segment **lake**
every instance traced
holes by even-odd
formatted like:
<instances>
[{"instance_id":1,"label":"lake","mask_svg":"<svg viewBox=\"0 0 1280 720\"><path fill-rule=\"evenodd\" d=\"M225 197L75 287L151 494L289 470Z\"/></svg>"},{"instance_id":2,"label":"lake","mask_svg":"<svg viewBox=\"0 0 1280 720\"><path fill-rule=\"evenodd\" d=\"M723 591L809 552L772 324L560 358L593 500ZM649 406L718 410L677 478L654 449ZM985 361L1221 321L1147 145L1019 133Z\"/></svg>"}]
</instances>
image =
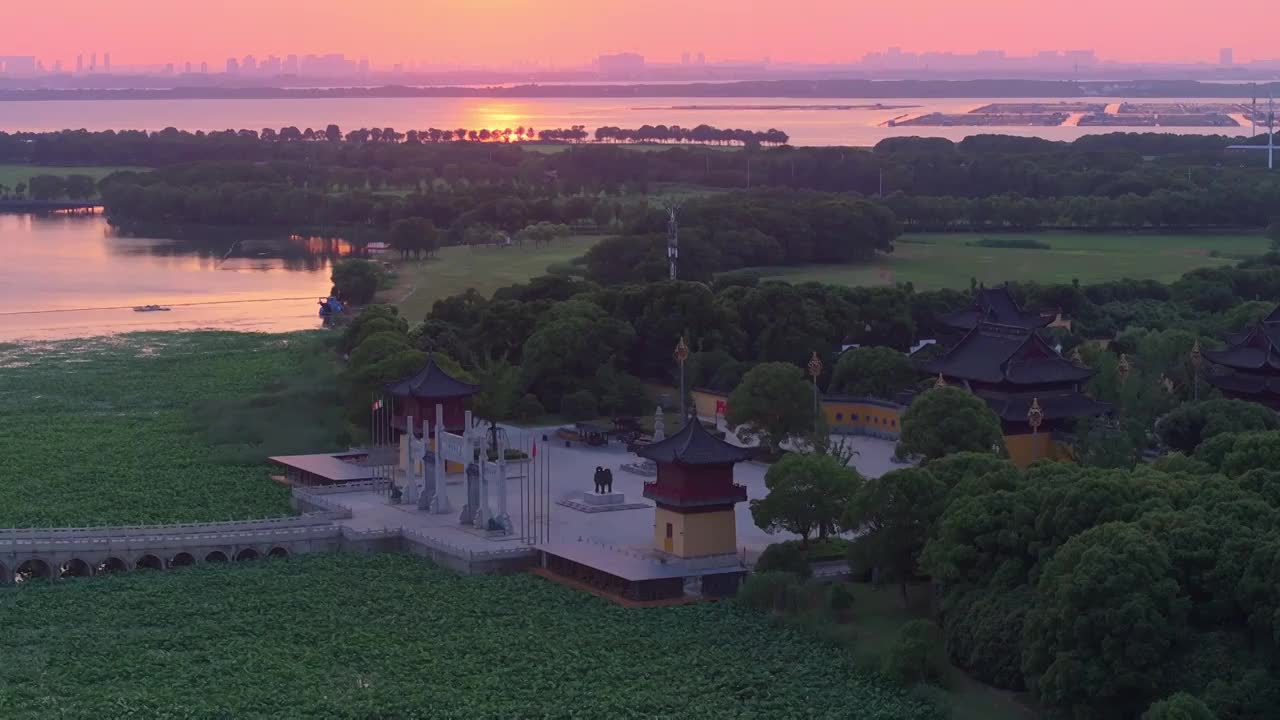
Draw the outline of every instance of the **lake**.
<instances>
[{"instance_id":1,"label":"lake","mask_svg":"<svg viewBox=\"0 0 1280 720\"><path fill-rule=\"evenodd\" d=\"M321 327L316 299L329 293L331 261L350 250L342 241L278 236L260 231L213 230L184 232L182 237L127 236L108 224L101 215L62 215L44 216L0 214L0 341L81 337L133 331L210 329L279 332ZM169 312L135 312L132 307L152 304L172 307Z\"/></svg>"},{"instance_id":2,"label":"lake","mask_svg":"<svg viewBox=\"0 0 1280 720\"><path fill-rule=\"evenodd\" d=\"M646 97L633 99L597 98L509 99L459 98L287 99L247 100L93 100L17 102L0 103L0 131L33 131L131 129L159 130L170 127L186 130L260 129L289 126L321 128L332 122L347 130L362 127L392 127L402 131L431 127L480 129L528 127L544 129L584 125L590 130L600 126L637 127L648 123L692 127L702 123L717 127L753 130L779 129L788 133L794 145L829 146L871 146L886 138L898 136L933 136L958 140L981 132L1071 140L1089 134L1129 131L1250 135L1251 127L1226 128L1076 127L888 127L884 124L905 114L965 113L988 103L1123 102L1126 98L977 98L967 99L662 98ZM1248 102L1247 96L1238 99L1186 100L1140 100L1146 102ZM836 110L830 107L870 106Z\"/></svg>"}]
</instances>

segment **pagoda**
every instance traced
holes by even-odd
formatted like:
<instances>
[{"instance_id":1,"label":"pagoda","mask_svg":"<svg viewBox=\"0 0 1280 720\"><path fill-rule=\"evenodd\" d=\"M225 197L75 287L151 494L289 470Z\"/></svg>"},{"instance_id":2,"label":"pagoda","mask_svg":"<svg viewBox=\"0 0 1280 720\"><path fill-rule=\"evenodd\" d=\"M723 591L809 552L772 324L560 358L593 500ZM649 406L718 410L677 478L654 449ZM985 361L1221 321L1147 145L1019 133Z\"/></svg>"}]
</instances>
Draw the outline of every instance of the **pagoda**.
<instances>
[{"instance_id":1,"label":"pagoda","mask_svg":"<svg viewBox=\"0 0 1280 720\"><path fill-rule=\"evenodd\" d=\"M1256 402L1273 409L1280 409L1280 306L1244 332L1227 338L1228 347L1222 350L1205 350L1201 353L1205 359L1222 368L1221 372L1208 374L1205 379L1220 390L1228 397Z\"/></svg>"},{"instance_id":2,"label":"pagoda","mask_svg":"<svg viewBox=\"0 0 1280 720\"><path fill-rule=\"evenodd\" d=\"M990 289L981 286L975 294L972 304L967 308L944 315L940 319L943 325L956 331L967 332L972 330L981 323L991 323L1027 329L1043 328L1055 320L1053 315L1047 316L1023 309L1014 298L1006 284L999 287Z\"/></svg>"},{"instance_id":3,"label":"pagoda","mask_svg":"<svg viewBox=\"0 0 1280 720\"><path fill-rule=\"evenodd\" d=\"M645 483L643 496L655 502L656 510L654 546L661 553L683 559L730 555L737 553L735 504L747 500L746 486L734 483L733 475L736 463L749 459L755 450L732 445L712 435L694 418L675 434L639 449L636 454L656 464L656 479Z\"/></svg>"},{"instance_id":4,"label":"pagoda","mask_svg":"<svg viewBox=\"0 0 1280 720\"><path fill-rule=\"evenodd\" d=\"M1093 400L1083 393L1081 385L1095 373L1065 358L1032 328L986 322L980 322L942 356L917 364L918 370L940 379L942 383L966 388L983 399L1000 418L1005 437L1041 431L1072 430L1075 421L1108 413L1111 406Z\"/></svg>"},{"instance_id":5,"label":"pagoda","mask_svg":"<svg viewBox=\"0 0 1280 720\"><path fill-rule=\"evenodd\" d=\"M429 357L425 367L411 376L386 384L385 390L397 399L392 412L392 427L401 432L407 432L408 418L414 418L415 435L420 435L421 420L435 421L435 409L437 405L442 406L444 427L448 432L461 433L465 428L466 400L482 391L481 386L456 379L442 368L433 357Z\"/></svg>"},{"instance_id":6,"label":"pagoda","mask_svg":"<svg viewBox=\"0 0 1280 720\"><path fill-rule=\"evenodd\" d=\"M735 505L747 499L746 487L734 482L734 465L753 456L754 449L735 446L713 436L694 418L678 432L635 451L638 455L656 464L656 479L645 483L643 496L655 502L654 540L652 549L616 548L589 541L547 543L538 545L541 560L535 573L593 591L632 607L685 602L691 586L693 594L711 598L734 595L748 570L738 555Z\"/></svg>"}]
</instances>

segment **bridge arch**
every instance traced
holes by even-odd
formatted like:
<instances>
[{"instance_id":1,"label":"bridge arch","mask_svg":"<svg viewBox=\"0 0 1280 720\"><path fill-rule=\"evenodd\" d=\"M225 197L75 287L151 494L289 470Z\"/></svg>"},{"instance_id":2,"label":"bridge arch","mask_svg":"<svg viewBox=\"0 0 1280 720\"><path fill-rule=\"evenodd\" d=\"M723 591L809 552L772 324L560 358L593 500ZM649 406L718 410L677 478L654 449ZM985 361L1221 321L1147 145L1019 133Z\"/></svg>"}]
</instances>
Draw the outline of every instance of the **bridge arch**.
<instances>
[{"instance_id":1,"label":"bridge arch","mask_svg":"<svg viewBox=\"0 0 1280 720\"><path fill-rule=\"evenodd\" d=\"M207 554L204 559L204 562L209 563L224 563L228 562L228 558L226 554L220 551L214 551Z\"/></svg>"},{"instance_id":2,"label":"bridge arch","mask_svg":"<svg viewBox=\"0 0 1280 720\"><path fill-rule=\"evenodd\" d=\"M170 569L175 568L191 566L195 564L195 558L190 553L182 552L175 555L169 560L168 565Z\"/></svg>"},{"instance_id":3,"label":"bridge arch","mask_svg":"<svg viewBox=\"0 0 1280 720\"><path fill-rule=\"evenodd\" d=\"M127 563L122 559L115 557L108 557L96 566L96 574L101 575L127 571L128 567Z\"/></svg>"},{"instance_id":4,"label":"bridge arch","mask_svg":"<svg viewBox=\"0 0 1280 720\"><path fill-rule=\"evenodd\" d=\"M136 570L162 570L164 567L163 561L157 556L153 554L145 554L136 561L134 568Z\"/></svg>"},{"instance_id":5,"label":"bridge arch","mask_svg":"<svg viewBox=\"0 0 1280 720\"><path fill-rule=\"evenodd\" d=\"M16 570L15 581L20 582L24 582L41 579L52 579L52 571L49 565L44 561L37 558L33 558L21 563Z\"/></svg>"},{"instance_id":6,"label":"bridge arch","mask_svg":"<svg viewBox=\"0 0 1280 720\"><path fill-rule=\"evenodd\" d=\"M274 558L284 558L289 556L289 552L283 547L278 546L271 548L267 557Z\"/></svg>"},{"instance_id":7,"label":"bridge arch","mask_svg":"<svg viewBox=\"0 0 1280 720\"><path fill-rule=\"evenodd\" d=\"M88 577L92 575L92 570L90 565L84 561L78 558L74 558L60 565L59 574L59 578L65 578Z\"/></svg>"},{"instance_id":8,"label":"bridge arch","mask_svg":"<svg viewBox=\"0 0 1280 720\"><path fill-rule=\"evenodd\" d=\"M256 560L260 557L258 551L252 548L245 548L236 553L235 558L236 562Z\"/></svg>"}]
</instances>

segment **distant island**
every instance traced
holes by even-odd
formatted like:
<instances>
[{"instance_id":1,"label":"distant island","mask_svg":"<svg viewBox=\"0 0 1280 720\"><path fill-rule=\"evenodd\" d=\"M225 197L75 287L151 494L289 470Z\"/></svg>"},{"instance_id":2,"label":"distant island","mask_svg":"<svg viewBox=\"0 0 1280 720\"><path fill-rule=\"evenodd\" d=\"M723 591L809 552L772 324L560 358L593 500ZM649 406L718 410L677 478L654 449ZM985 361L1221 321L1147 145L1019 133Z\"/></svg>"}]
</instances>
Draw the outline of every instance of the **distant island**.
<instances>
[{"instance_id":1,"label":"distant island","mask_svg":"<svg viewBox=\"0 0 1280 720\"><path fill-rule=\"evenodd\" d=\"M1280 91L1280 82L1254 84L1226 84L1182 80L1160 81L1062 81L1001 79L981 80L899 80L832 79L826 80L794 80L611 85L607 84L531 84L489 87L392 85L373 87L302 88L268 87L198 87L97 89L0 89L0 101L117 100L400 98L433 97L530 98L640 98L644 97L805 98L849 98L868 99L919 98L1070 98L1095 97L1174 98L1240 98Z\"/></svg>"}]
</instances>

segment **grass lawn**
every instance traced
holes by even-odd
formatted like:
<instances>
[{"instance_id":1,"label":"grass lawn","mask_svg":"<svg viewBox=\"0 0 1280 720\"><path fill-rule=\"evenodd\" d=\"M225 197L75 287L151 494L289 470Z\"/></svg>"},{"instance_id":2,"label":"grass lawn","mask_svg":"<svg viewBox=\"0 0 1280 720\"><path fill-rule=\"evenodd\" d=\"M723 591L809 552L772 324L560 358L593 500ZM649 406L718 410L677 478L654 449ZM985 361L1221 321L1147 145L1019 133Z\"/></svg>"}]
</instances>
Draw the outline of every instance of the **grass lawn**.
<instances>
[{"instance_id":1,"label":"grass lawn","mask_svg":"<svg viewBox=\"0 0 1280 720\"><path fill-rule=\"evenodd\" d=\"M1232 264L1246 256L1263 254L1268 248L1268 241L1262 234L1217 234L1167 235L1112 233L1071 233L1047 232L1019 234L912 234L903 236L892 254L879 256L874 263L854 265L813 265L790 268L761 268L766 275L796 283L810 281L853 286L885 285L910 281L919 289L968 288L972 277L991 286L1009 280L1068 283L1077 278L1084 284L1126 278L1172 281L1194 268ZM967 245L987 237L1003 239L1026 238L1050 244L1050 250L990 248ZM1209 256L1215 250L1220 257Z\"/></svg>"},{"instance_id":2,"label":"grass lawn","mask_svg":"<svg viewBox=\"0 0 1280 720\"><path fill-rule=\"evenodd\" d=\"M333 361L317 333L269 335L203 332L199 333L142 333L95 339L0 346L0 431L0 527L63 527L245 519L292 514L287 489L269 479L266 455L341 449L342 409L332 390Z\"/></svg>"},{"instance_id":3,"label":"grass lawn","mask_svg":"<svg viewBox=\"0 0 1280 720\"><path fill-rule=\"evenodd\" d=\"M902 625L912 620L930 617L930 587L926 585L910 588L911 607L904 607L897 585L875 586L863 583L850 583L848 587L854 597L851 622L840 629L848 632L848 643L860 665L876 667L892 646ZM970 678L957 668L952 667L946 679L946 699L953 720L1034 720L1039 714L1023 702L1019 694L995 689Z\"/></svg>"},{"instance_id":4,"label":"grass lawn","mask_svg":"<svg viewBox=\"0 0 1280 720\"><path fill-rule=\"evenodd\" d=\"M478 247L454 246L442 248L436 258L396 263L396 286L383 293L383 300L398 305L403 315L412 323L422 322L435 301L473 289L488 297L499 288L526 281L535 276L542 275L550 265L568 261L583 254L604 236L575 236L538 247Z\"/></svg>"},{"instance_id":5,"label":"grass lawn","mask_svg":"<svg viewBox=\"0 0 1280 720\"><path fill-rule=\"evenodd\" d=\"M11 193L17 183L26 183L32 176L43 175L68 176L76 174L90 176L96 181L101 179L114 172L128 170L149 170L149 168L117 167L101 166L56 166L5 164L0 164L0 184L8 187Z\"/></svg>"},{"instance_id":6,"label":"grass lawn","mask_svg":"<svg viewBox=\"0 0 1280 720\"><path fill-rule=\"evenodd\" d=\"M459 577L410 555L319 555L163 572L138 572L0 591L0 704L6 718L200 717L205 718L795 718L873 720L937 720L936 709L854 667L847 653L727 601L660 609L630 610L530 575Z\"/></svg>"}]
</instances>

